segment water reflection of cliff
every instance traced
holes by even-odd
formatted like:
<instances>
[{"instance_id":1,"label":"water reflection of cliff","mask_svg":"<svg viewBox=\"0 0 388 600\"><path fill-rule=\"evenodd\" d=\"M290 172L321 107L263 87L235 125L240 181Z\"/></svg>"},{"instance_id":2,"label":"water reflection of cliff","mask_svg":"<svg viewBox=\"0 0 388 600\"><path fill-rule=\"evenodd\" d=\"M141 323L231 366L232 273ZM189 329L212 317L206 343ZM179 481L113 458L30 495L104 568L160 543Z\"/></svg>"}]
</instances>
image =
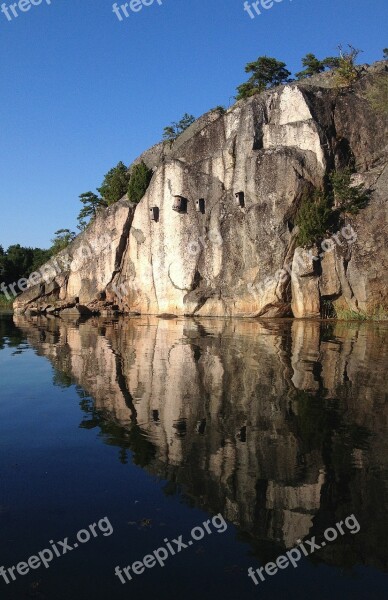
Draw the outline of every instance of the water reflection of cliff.
<instances>
[{"instance_id":1,"label":"water reflection of cliff","mask_svg":"<svg viewBox=\"0 0 388 600\"><path fill-rule=\"evenodd\" d=\"M80 387L81 405L85 413L83 427L99 427L106 442L120 447L120 459L125 462L128 449L132 451L135 462L168 481L166 493L181 489L187 500L210 511L222 512L252 544L256 553L266 559L277 555L279 548L291 547L298 538L319 533L353 512L362 524L361 532L350 539L340 539L320 553L320 559L337 565L370 564L386 570L388 451L388 418L385 367L387 363L387 328L371 324L325 324L301 321L288 322L163 320L149 317L130 321L107 322L92 320L79 325L69 324L57 319L28 321L15 316L15 322L39 353L48 357L56 368L56 382L61 385L75 383Z\"/></svg>"}]
</instances>

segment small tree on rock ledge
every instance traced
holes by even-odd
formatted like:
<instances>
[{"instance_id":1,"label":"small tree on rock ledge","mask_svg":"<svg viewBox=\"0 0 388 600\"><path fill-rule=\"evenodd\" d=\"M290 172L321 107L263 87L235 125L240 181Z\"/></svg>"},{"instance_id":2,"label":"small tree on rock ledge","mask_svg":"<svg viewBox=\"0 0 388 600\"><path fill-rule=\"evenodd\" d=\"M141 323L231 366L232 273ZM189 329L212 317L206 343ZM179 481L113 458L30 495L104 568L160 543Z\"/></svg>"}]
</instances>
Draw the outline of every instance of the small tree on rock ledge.
<instances>
[{"instance_id":1,"label":"small tree on rock ledge","mask_svg":"<svg viewBox=\"0 0 388 600\"><path fill-rule=\"evenodd\" d=\"M305 247L311 246L315 242L324 237L329 226L330 218L332 213L327 196L322 192L316 191L312 193L305 192L302 197L300 206L296 218L295 222L299 229L297 240L298 245Z\"/></svg>"},{"instance_id":2,"label":"small tree on rock ledge","mask_svg":"<svg viewBox=\"0 0 388 600\"><path fill-rule=\"evenodd\" d=\"M195 116L185 113L182 118L179 122L174 122L170 125L164 128L163 139L170 142L172 144L189 126L195 122Z\"/></svg>"},{"instance_id":3,"label":"small tree on rock ledge","mask_svg":"<svg viewBox=\"0 0 388 600\"><path fill-rule=\"evenodd\" d=\"M87 219L93 219L96 215L99 209L107 207L107 202L92 192L88 191L80 195L79 198L83 206L79 214L77 219L79 223L78 228L82 231L85 229L88 223Z\"/></svg>"},{"instance_id":4,"label":"small tree on rock ledge","mask_svg":"<svg viewBox=\"0 0 388 600\"><path fill-rule=\"evenodd\" d=\"M101 186L97 191L101 194L102 198L106 202L108 206L117 202L126 194L129 180L129 175L127 167L121 161L107 173Z\"/></svg>"},{"instance_id":5,"label":"small tree on rock ledge","mask_svg":"<svg viewBox=\"0 0 388 600\"><path fill-rule=\"evenodd\" d=\"M152 169L149 169L146 164L142 161L134 166L131 170L130 179L128 186L128 197L131 202L138 203L143 197L148 187L152 177L153 173Z\"/></svg>"},{"instance_id":6,"label":"small tree on rock ledge","mask_svg":"<svg viewBox=\"0 0 388 600\"><path fill-rule=\"evenodd\" d=\"M245 83L244 83L237 87L238 94L236 98L238 100L249 97L257 93L263 92L264 90L290 81L291 72L286 69L286 63L279 61L273 57L261 56L255 61L247 64L245 68L245 73L251 73L249 80Z\"/></svg>"},{"instance_id":7,"label":"small tree on rock ledge","mask_svg":"<svg viewBox=\"0 0 388 600\"><path fill-rule=\"evenodd\" d=\"M342 45L339 45L339 62L335 71L334 80L337 87L345 87L350 86L359 78L359 72L356 66L356 60L358 56L362 51L353 47L352 45L348 44L349 51L344 51Z\"/></svg>"}]
</instances>

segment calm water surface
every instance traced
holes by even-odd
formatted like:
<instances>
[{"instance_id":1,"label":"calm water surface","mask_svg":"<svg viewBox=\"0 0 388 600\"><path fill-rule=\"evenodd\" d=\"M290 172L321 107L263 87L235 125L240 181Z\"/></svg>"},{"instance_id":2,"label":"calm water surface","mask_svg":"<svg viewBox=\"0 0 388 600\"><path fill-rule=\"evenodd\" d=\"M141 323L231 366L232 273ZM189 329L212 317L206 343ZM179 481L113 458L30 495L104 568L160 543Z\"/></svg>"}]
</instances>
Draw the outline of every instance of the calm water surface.
<instances>
[{"instance_id":1,"label":"calm water surface","mask_svg":"<svg viewBox=\"0 0 388 600\"><path fill-rule=\"evenodd\" d=\"M387 324L275 322L143 318L117 321L91 320L81 323L0 315L0 566L14 566L49 546L49 540L74 540L78 531L106 516L114 529L110 536L100 535L50 563L50 567L33 570L8 585L0 576L0 599L74 600L169 599L231 600L264 598L381 599L388 597L388 479ZM189 538L191 529L220 512L229 524L222 535L216 531L166 561L164 569L156 565L123 586L113 572L116 566L130 565L164 544L164 538ZM353 513L361 527L359 533L341 536L318 551L255 586L246 574L249 565L256 569L294 547L297 539L321 539L324 531Z\"/></svg>"}]
</instances>

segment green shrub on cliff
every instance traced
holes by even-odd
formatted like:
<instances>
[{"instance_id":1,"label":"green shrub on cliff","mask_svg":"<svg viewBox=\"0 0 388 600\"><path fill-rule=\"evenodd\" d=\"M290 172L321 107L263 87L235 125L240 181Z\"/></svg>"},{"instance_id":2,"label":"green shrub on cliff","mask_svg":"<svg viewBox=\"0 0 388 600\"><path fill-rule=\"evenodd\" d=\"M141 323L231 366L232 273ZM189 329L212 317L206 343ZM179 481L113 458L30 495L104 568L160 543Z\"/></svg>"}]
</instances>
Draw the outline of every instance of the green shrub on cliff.
<instances>
[{"instance_id":1,"label":"green shrub on cliff","mask_svg":"<svg viewBox=\"0 0 388 600\"><path fill-rule=\"evenodd\" d=\"M374 111L383 115L388 115L388 78L387 74L382 74L374 81L371 87L366 94L366 98Z\"/></svg>"},{"instance_id":2,"label":"green shrub on cliff","mask_svg":"<svg viewBox=\"0 0 388 600\"><path fill-rule=\"evenodd\" d=\"M365 190L362 185L352 185L351 177L352 173L351 169L348 166L347 168L331 173L330 180L334 197L334 205L336 209L345 214L356 214L367 205L369 198L369 192Z\"/></svg>"},{"instance_id":3,"label":"green shrub on cliff","mask_svg":"<svg viewBox=\"0 0 388 600\"><path fill-rule=\"evenodd\" d=\"M325 70L325 66L323 62L316 58L315 54L309 53L302 59L302 64L305 69L295 74L297 79L302 79L313 76L313 75L321 73Z\"/></svg>"},{"instance_id":4,"label":"green shrub on cliff","mask_svg":"<svg viewBox=\"0 0 388 600\"><path fill-rule=\"evenodd\" d=\"M352 45L348 44L349 51L344 51L341 44L339 47L339 62L335 72L334 79L336 87L345 87L349 86L356 81L359 75L356 65L356 60L358 56L362 51L353 47Z\"/></svg>"},{"instance_id":5,"label":"green shrub on cliff","mask_svg":"<svg viewBox=\"0 0 388 600\"><path fill-rule=\"evenodd\" d=\"M80 195L79 198L83 206L77 218L79 223L78 228L82 231L86 228L87 224L87 219L91 219L95 217L99 209L107 206L107 202L92 192L90 191Z\"/></svg>"},{"instance_id":6,"label":"green shrub on cliff","mask_svg":"<svg viewBox=\"0 0 388 600\"><path fill-rule=\"evenodd\" d=\"M316 191L312 193L305 193L302 197L300 206L296 218L295 222L299 229L297 240L298 245L306 247L311 245L315 242L324 237L329 226L330 217L332 213L329 200L327 196L322 192Z\"/></svg>"},{"instance_id":7,"label":"green shrub on cliff","mask_svg":"<svg viewBox=\"0 0 388 600\"><path fill-rule=\"evenodd\" d=\"M323 72L327 69L331 69L336 68L340 65L340 58L334 57L327 57L323 60L319 60L314 54L308 53L302 60L302 64L305 68L301 71L295 74L298 80L304 79Z\"/></svg>"},{"instance_id":8,"label":"green shrub on cliff","mask_svg":"<svg viewBox=\"0 0 388 600\"><path fill-rule=\"evenodd\" d=\"M221 115L224 115L227 111L227 110L224 105L219 105L209 111L212 112L217 112Z\"/></svg>"},{"instance_id":9,"label":"green shrub on cliff","mask_svg":"<svg viewBox=\"0 0 388 600\"><path fill-rule=\"evenodd\" d=\"M299 229L297 240L298 245L306 247L324 238L330 228L338 225L343 215L355 215L368 204L370 194L370 190L365 190L363 185L352 185L352 171L349 166L340 170L332 172L329 177L331 187L327 193L319 191L305 192L302 197L295 221Z\"/></svg>"},{"instance_id":10,"label":"green shrub on cliff","mask_svg":"<svg viewBox=\"0 0 388 600\"><path fill-rule=\"evenodd\" d=\"M152 169L149 169L146 164L142 161L131 169L130 178L128 186L128 197L131 202L138 203L142 199L148 187L152 177L153 173Z\"/></svg>"},{"instance_id":11,"label":"green shrub on cliff","mask_svg":"<svg viewBox=\"0 0 388 600\"><path fill-rule=\"evenodd\" d=\"M255 61L247 64L245 68L245 73L251 73L249 80L237 87L237 94L236 99L238 100L249 97L264 90L289 81L289 79L291 72L286 69L286 63L279 61L273 57L261 56Z\"/></svg>"},{"instance_id":12,"label":"green shrub on cliff","mask_svg":"<svg viewBox=\"0 0 388 600\"><path fill-rule=\"evenodd\" d=\"M51 240L52 244L50 250L52 255L55 255L66 248L76 237L76 233L71 231L68 229L61 229L56 231L54 235L55 237Z\"/></svg>"},{"instance_id":13,"label":"green shrub on cliff","mask_svg":"<svg viewBox=\"0 0 388 600\"><path fill-rule=\"evenodd\" d=\"M195 116L185 113L182 118L179 122L174 122L170 125L164 128L163 139L170 142L172 144L189 126L195 122Z\"/></svg>"},{"instance_id":14,"label":"green shrub on cliff","mask_svg":"<svg viewBox=\"0 0 388 600\"><path fill-rule=\"evenodd\" d=\"M130 176L127 167L121 161L106 174L100 188L96 189L101 195L101 197L90 191L83 193L79 196L80 201L83 205L77 218L79 223L78 228L82 231L88 226L88 220L93 219L96 215L99 209L107 207L115 203L123 197L127 192L128 184Z\"/></svg>"},{"instance_id":15,"label":"green shrub on cliff","mask_svg":"<svg viewBox=\"0 0 388 600\"><path fill-rule=\"evenodd\" d=\"M326 68L330 70L338 67L340 63L340 58L338 57L333 57L329 56L329 57L324 58L322 62L325 67Z\"/></svg>"},{"instance_id":16,"label":"green shrub on cliff","mask_svg":"<svg viewBox=\"0 0 388 600\"><path fill-rule=\"evenodd\" d=\"M120 161L117 165L108 172L105 176L101 187L97 190L109 206L119 200L126 194L129 180L129 175L127 167Z\"/></svg>"}]
</instances>

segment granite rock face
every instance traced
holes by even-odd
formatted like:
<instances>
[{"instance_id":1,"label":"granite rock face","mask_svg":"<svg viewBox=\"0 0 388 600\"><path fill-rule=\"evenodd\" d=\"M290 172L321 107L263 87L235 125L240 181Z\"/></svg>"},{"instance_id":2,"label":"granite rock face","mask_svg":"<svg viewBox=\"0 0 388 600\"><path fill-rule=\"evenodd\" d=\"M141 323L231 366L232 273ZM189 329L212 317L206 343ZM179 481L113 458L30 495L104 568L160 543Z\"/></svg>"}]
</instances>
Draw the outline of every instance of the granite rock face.
<instances>
[{"instance_id":1,"label":"granite rock face","mask_svg":"<svg viewBox=\"0 0 388 600\"><path fill-rule=\"evenodd\" d=\"M308 317L312 318L320 316L320 302L318 278L315 272L315 260L317 256L317 252L311 254L303 248L297 248L294 254L292 266L292 275L291 279L292 285L292 303L291 305L293 314L296 318L303 317Z\"/></svg>"},{"instance_id":2,"label":"granite rock face","mask_svg":"<svg viewBox=\"0 0 388 600\"><path fill-rule=\"evenodd\" d=\"M158 144L138 158L154 169L152 181L144 197L135 208L123 200L96 219L84 234L92 246L101 247L101 254L77 269L74 257L79 238L71 245L72 267L65 274L47 281L57 287L52 293L40 288L30 289L16 300L15 307L21 310L41 297L63 301L76 297L84 305L96 301L97 292L105 292L108 300L124 312L206 316L281 316L310 317L319 315L323 304L348 307L356 311L388 306L386 245L387 241L387 120L369 105L367 94L377 77L387 77L387 62L381 62L366 70L352 90L335 90L328 75L284 86L235 104L224 115L214 110L200 118L172 145ZM295 266L296 236L295 217L303 192L321 187L333 167L341 168L350 162L358 169L353 181L373 190L369 205L356 216L345 218L346 234L339 232L329 251L318 249L313 272L306 278ZM181 212L173 210L174 196L181 196L186 209ZM101 244L102 235L107 243Z\"/></svg>"},{"instance_id":3,"label":"granite rock face","mask_svg":"<svg viewBox=\"0 0 388 600\"><path fill-rule=\"evenodd\" d=\"M117 281L117 285L127 284L128 292L122 303L123 308L149 313L165 312L190 315L277 315L290 314L290 297L274 276L283 266L294 240L288 222L306 185L319 186L325 173L324 158L317 126L311 115L306 99L299 88L286 88L260 98L240 103L198 132L170 154L158 167L145 197L137 208L130 233L128 246ZM180 213L172 209L174 195L179 195L187 199L187 211ZM150 210L155 205L159 210L158 222L150 220ZM203 198L203 212L196 211L196 202ZM243 192L239 199L234 195Z\"/></svg>"},{"instance_id":4,"label":"granite rock face","mask_svg":"<svg viewBox=\"0 0 388 600\"><path fill-rule=\"evenodd\" d=\"M100 213L87 229L76 238L69 246L41 268L38 274L40 280L17 298L14 303L15 312L21 312L32 307L45 312L46 305L52 305L59 310L69 310L79 304L87 306L101 295L105 296L106 290L115 274L120 267L135 207L124 199Z\"/></svg>"}]
</instances>

